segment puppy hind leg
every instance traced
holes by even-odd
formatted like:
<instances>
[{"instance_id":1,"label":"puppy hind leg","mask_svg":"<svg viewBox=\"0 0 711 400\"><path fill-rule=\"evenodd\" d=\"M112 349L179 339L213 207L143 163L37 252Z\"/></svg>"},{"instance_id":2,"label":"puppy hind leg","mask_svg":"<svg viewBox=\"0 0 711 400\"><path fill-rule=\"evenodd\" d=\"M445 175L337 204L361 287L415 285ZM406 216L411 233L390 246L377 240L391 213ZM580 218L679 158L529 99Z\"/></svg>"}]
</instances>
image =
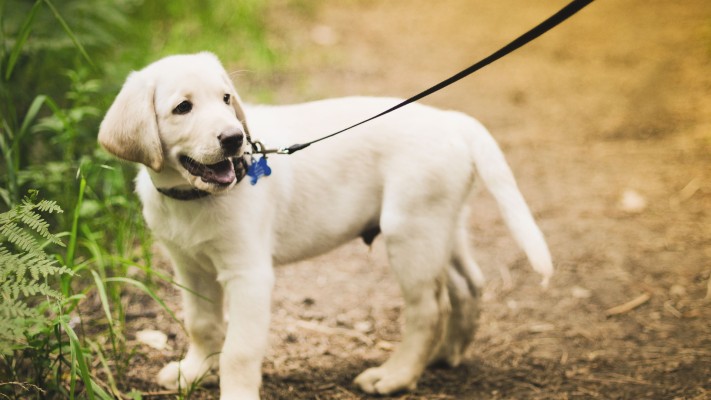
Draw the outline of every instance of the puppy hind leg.
<instances>
[{"instance_id":1,"label":"puppy hind leg","mask_svg":"<svg viewBox=\"0 0 711 400\"><path fill-rule=\"evenodd\" d=\"M429 361L429 365L442 364L452 367L459 365L464 354L474 337L475 332L478 326L479 310L479 292L472 293L463 277L458 273L456 268L451 266L448 271L447 291L449 295L449 301L452 309L448 319L446 333L436 352Z\"/></svg>"},{"instance_id":2,"label":"puppy hind leg","mask_svg":"<svg viewBox=\"0 0 711 400\"><path fill-rule=\"evenodd\" d=\"M467 231L462 228L457 233L456 241L451 263L448 269L448 278L447 287L452 310L447 323L446 335L437 352L430 361L430 365L443 363L452 367L459 365L464 354L474 337L475 332L478 326L478 321L480 312L479 305L484 278L478 266L470 253L467 241Z\"/></svg>"},{"instance_id":3,"label":"puppy hind leg","mask_svg":"<svg viewBox=\"0 0 711 400\"><path fill-rule=\"evenodd\" d=\"M485 282L484 276L480 268L474 259L468 241L468 229L462 224L457 230L455 238L455 243L454 250L452 254L452 265L456 270L458 274L462 276L473 295L480 292Z\"/></svg>"},{"instance_id":4,"label":"puppy hind leg","mask_svg":"<svg viewBox=\"0 0 711 400\"><path fill-rule=\"evenodd\" d=\"M366 370L355 379L355 383L364 391L370 393L385 394L414 389L419 378L443 337L450 308L446 285L447 239L430 229L416 229L412 230L400 230L398 235L385 235L390 264L400 284L405 302L405 327L400 345L388 360L380 366Z\"/></svg>"}]
</instances>

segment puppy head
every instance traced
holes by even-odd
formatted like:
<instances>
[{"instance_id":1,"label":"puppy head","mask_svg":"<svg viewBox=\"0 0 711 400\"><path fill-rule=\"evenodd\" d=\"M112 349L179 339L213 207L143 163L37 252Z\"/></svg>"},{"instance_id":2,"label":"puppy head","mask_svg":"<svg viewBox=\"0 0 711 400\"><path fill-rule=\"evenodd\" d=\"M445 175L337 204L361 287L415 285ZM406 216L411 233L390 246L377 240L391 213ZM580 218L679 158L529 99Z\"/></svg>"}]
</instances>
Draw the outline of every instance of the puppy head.
<instances>
[{"instance_id":1,"label":"puppy head","mask_svg":"<svg viewBox=\"0 0 711 400\"><path fill-rule=\"evenodd\" d=\"M248 132L242 104L229 77L217 58L211 53L167 57L152 64L140 71L131 73L101 123L98 140L107 151L122 159L146 165L159 175L169 169L173 176L176 170L185 182L196 188L210 192L218 192L232 187L236 181L232 157L241 156Z\"/></svg>"}]
</instances>

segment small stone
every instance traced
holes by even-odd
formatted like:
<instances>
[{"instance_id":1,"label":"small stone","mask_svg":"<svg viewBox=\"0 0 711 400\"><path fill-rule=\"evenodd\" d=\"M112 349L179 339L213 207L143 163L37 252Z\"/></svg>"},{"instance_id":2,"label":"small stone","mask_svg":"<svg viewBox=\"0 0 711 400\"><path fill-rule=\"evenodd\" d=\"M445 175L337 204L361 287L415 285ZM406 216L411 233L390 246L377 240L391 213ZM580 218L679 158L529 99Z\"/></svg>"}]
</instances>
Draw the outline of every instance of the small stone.
<instances>
[{"instance_id":1,"label":"small stone","mask_svg":"<svg viewBox=\"0 0 711 400\"><path fill-rule=\"evenodd\" d=\"M587 299L591 297L592 295L591 291L587 289L577 286L575 286L571 288L571 290L572 296L577 299Z\"/></svg>"},{"instance_id":2,"label":"small stone","mask_svg":"<svg viewBox=\"0 0 711 400\"><path fill-rule=\"evenodd\" d=\"M686 290L684 286L677 284L674 285L673 284L669 290L669 294L673 297L684 297L686 294Z\"/></svg>"},{"instance_id":3,"label":"small stone","mask_svg":"<svg viewBox=\"0 0 711 400\"><path fill-rule=\"evenodd\" d=\"M636 191L631 189L626 189L623 193L620 200L620 208L624 211L630 213L640 213L645 210L647 206L647 202L645 198L640 193Z\"/></svg>"},{"instance_id":4,"label":"small stone","mask_svg":"<svg viewBox=\"0 0 711 400\"><path fill-rule=\"evenodd\" d=\"M319 25L314 27L311 31L311 38L313 42L319 45L324 46L330 46L334 45L338 43L338 36L334 29L328 26L324 25Z\"/></svg>"},{"instance_id":5,"label":"small stone","mask_svg":"<svg viewBox=\"0 0 711 400\"><path fill-rule=\"evenodd\" d=\"M543 333L553 331L555 330L555 325L548 323L537 323L539 324L534 324L530 326L529 325L528 331L532 333Z\"/></svg>"},{"instance_id":6,"label":"small stone","mask_svg":"<svg viewBox=\"0 0 711 400\"><path fill-rule=\"evenodd\" d=\"M159 350L165 349L167 345L168 338L166 334L160 331L154 330L144 330L136 332L136 338L139 342L147 345L152 348Z\"/></svg>"},{"instance_id":7,"label":"small stone","mask_svg":"<svg viewBox=\"0 0 711 400\"><path fill-rule=\"evenodd\" d=\"M394 349L395 347L393 343L385 341L379 341L376 343L376 347L382 350L390 351Z\"/></svg>"},{"instance_id":8,"label":"small stone","mask_svg":"<svg viewBox=\"0 0 711 400\"><path fill-rule=\"evenodd\" d=\"M362 321L355 323L353 327L356 331L363 333L368 333L372 331L373 331L373 324L369 321Z\"/></svg>"}]
</instances>

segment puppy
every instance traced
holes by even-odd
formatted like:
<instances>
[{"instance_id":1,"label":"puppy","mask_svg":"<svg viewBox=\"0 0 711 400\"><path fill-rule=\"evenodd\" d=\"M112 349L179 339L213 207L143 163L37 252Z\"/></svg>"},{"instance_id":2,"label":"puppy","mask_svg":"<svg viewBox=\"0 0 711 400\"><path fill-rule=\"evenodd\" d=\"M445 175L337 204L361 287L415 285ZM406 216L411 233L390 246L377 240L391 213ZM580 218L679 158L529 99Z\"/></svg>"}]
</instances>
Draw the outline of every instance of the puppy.
<instances>
[{"instance_id":1,"label":"puppy","mask_svg":"<svg viewBox=\"0 0 711 400\"><path fill-rule=\"evenodd\" d=\"M274 278L273 267L316 256L360 236L369 241L382 233L390 265L404 293L406 323L400 345L383 365L362 372L354 381L366 393L388 394L414 388L425 367L437 361L457 366L476 329L477 297L484 279L467 246L467 204L476 172L497 201L508 228L546 283L553 271L550 254L497 144L483 126L465 114L413 104L295 154L269 157L272 176L243 181L248 135L275 146L302 143L373 115L396 104L397 99L354 97L283 106L244 106L224 68L212 53L169 56L131 74L104 118L97 139L106 150L120 158L142 164L136 183L146 222L156 238L169 252L179 282L189 290L183 291L185 322L190 344L184 359L167 364L158 375L158 383L168 388L186 387L212 368L220 368L221 399L258 399L270 318L270 301ZM223 304L227 306L229 324L223 320Z\"/></svg>"}]
</instances>

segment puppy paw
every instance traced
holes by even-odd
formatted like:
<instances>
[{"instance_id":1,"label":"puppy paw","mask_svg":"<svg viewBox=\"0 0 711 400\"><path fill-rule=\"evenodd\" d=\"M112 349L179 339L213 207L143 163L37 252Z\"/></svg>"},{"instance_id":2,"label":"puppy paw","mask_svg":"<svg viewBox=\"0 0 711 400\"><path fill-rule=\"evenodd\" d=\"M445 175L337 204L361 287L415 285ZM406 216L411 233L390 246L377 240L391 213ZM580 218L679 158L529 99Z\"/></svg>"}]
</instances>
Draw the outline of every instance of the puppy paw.
<instances>
[{"instance_id":1,"label":"puppy paw","mask_svg":"<svg viewBox=\"0 0 711 400\"><path fill-rule=\"evenodd\" d=\"M157 383L167 389L174 390L185 390L198 381L202 382L211 368L203 362L202 365L194 365L186 360L178 362L176 361L169 363L162 368L157 377ZM209 379L204 383L210 384L215 382L210 382Z\"/></svg>"},{"instance_id":2,"label":"puppy paw","mask_svg":"<svg viewBox=\"0 0 711 400\"><path fill-rule=\"evenodd\" d=\"M392 369L381 366L382 367L371 368L360 374L353 382L363 391L370 394L378 394L385 395L403 391L408 391L416 389L418 376L411 373L405 368L401 369Z\"/></svg>"},{"instance_id":3,"label":"puppy paw","mask_svg":"<svg viewBox=\"0 0 711 400\"><path fill-rule=\"evenodd\" d=\"M185 377L181 372L180 363L175 361L169 363L162 368L157 377L157 383L163 387L170 390L176 390L180 388L186 388L188 385L187 379Z\"/></svg>"}]
</instances>

